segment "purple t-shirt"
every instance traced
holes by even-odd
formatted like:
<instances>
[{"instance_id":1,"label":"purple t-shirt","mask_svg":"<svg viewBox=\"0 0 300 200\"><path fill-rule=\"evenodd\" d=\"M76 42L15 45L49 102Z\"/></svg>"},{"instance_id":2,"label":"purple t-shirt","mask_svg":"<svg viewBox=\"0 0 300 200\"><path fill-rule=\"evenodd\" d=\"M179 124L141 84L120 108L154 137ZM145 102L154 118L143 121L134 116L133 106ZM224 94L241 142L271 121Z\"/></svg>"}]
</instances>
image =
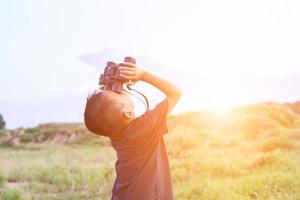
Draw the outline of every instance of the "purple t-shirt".
<instances>
[{"instance_id":1,"label":"purple t-shirt","mask_svg":"<svg viewBox=\"0 0 300 200\"><path fill-rule=\"evenodd\" d=\"M162 136L168 131L166 121L168 109L168 101L165 99L152 110L150 110L141 116L133 120L121 134L116 138L112 139L112 147L116 150L118 159L115 166L117 175L112 192L112 200L153 200L157 199L164 200L173 200L173 195L172 186L168 159L165 146L164 140Z\"/></svg>"}]
</instances>

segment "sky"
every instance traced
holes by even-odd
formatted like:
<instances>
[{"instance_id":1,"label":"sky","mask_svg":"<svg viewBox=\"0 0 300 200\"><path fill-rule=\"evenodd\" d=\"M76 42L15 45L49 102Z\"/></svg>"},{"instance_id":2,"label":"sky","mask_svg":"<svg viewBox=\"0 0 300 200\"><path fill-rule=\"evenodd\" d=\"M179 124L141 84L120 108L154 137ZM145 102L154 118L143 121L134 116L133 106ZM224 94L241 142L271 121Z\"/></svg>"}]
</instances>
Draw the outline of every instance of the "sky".
<instances>
[{"instance_id":1,"label":"sky","mask_svg":"<svg viewBox=\"0 0 300 200\"><path fill-rule=\"evenodd\" d=\"M48 122L82 122L86 96L97 87L98 77L108 60L122 62L124 56L132 56L136 58L138 67L163 77L179 86L183 92L183 96L173 114L185 111L207 109L224 109L234 106L268 101L285 102L294 102L300 99L300 2L296 0L258 0L246 1L230 0L226 1L216 0L207 1L197 0L176 1L172 0L130 0L126 1L116 0L46 0L42 1L34 0L21 1L15 0L0 0L0 92L0 112L3 116L8 128L31 127ZM135 88L146 94L152 107L164 98L163 94L145 83L136 83ZM143 104L137 102L137 113L141 114L144 110Z\"/></svg>"}]
</instances>

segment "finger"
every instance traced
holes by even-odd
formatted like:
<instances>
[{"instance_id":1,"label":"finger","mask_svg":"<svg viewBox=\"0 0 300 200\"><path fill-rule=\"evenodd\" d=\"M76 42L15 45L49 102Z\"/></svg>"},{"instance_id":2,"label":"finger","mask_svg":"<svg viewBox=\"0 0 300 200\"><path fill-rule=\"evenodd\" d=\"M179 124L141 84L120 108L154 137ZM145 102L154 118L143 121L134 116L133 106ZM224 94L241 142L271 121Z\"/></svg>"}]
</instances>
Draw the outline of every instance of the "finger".
<instances>
[{"instance_id":1,"label":"finger","mask_svg":"<svg viewBox=\"0 0 300 200\"><path fill-rule=\"evenodd\" d=\"M122 70L124 71L120 71L120 74L125 75L133 75L131 76L135 75L135 72L130 71L126 71Z\"/></svg>"},{"instance_id":2,"label":"finger","mask_svg":"<svg viewBox=\"0 0 300 200\"><path fill-rule=\"evenodd\" d=\"M119 74L130 75L136 75L136 72L133 71L123 70L119 72L121 73Z\"/></svg>"},{"instance_id":3,"label":"finger","mask_svg":"<svg viewBox=\"0 0 300 200\"><path fill-rule=\"evenodd\" d=\"M120 77L128 80L134 79L134 76L128 75L120 74Z\"/></svg>"},{"instance_id":4,"label":"finger","mask_svg":"<svg viewBox=\"0 0 300 200\"><path fill-rule=\"evenodd\" d=\"M119 71L120 73L125 72L136 73L136 71L134 70L129 70L131 69L127 70L129 69L122 69Z\"/></svg>"},{"instance_id":5,"label":"finger","mask_svg":"<svg viewBox=\"0 0 300 200\"><path fill-rule=\"evenodd\" d=\"M126 84L129 86L131 86L135 84L137 82L132 81L128 81Z\"/></svg>"},{"instance_id":6,"label":"finger","mask_svg":"<svg viewBox=\"0 0 300 200\"><path fill-rule=\"evenodd\" d=\"M136 68L136 65L132 63L128 62L124 62L119 64L121 66L126 66L132 68Z\"/></svg>"},{"instance_id":7,"label":"finger","mask_svg":"<svg viewBox=\"0 0 300 200\"><path fill-rule=\"evenodd\" d=\"M119 70L126 70L135 71L135 69L133 68L122 66L124 67L119 67Z\"/></svg>"}]
</instances>

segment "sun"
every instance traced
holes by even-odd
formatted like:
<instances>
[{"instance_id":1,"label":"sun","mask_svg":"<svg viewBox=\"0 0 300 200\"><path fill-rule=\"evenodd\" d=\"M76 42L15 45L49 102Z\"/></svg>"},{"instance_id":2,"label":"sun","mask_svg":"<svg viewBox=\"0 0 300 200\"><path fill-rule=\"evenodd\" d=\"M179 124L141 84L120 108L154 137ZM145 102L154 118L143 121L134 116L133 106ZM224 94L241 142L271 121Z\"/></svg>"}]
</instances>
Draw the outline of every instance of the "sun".
<instances>
[{"instance_id":1,"label":"sun","mask_svg":"<svg viewBox=\"0 0 300 200\"><path fill-rule=\"evenodd\" d=\"M236 91L241 90L243 90L243 88L238 88L241 86L232 84L232 82L225 77L224 78L220 77L216 78L212 78L208 82L204 87L205 90L198 94L197 95L197 99L201 100L202 107L207 109L217 111L221 111L219 112L225 111L233 107L238 105L240 100L241 100L241 95Z\"/></svg>"}]
</instances>

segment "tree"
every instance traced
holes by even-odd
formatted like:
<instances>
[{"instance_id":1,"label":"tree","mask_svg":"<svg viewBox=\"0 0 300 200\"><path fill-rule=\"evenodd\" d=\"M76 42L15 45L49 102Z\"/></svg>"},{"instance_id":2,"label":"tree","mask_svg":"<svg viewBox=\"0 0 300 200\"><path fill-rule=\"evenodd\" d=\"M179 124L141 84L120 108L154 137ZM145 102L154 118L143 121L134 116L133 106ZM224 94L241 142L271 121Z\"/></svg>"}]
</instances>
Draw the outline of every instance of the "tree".
<instances>
[{"instance_id":1,"label":"tree","mask_svg":"<svg viewBox=\"0 0 300 200\"><path fill-rule=\"evenodd\" d=\"M0 113L0 129L4 129L5 127L5 122L2 115Z\"/></svg>"}]
</instances>

